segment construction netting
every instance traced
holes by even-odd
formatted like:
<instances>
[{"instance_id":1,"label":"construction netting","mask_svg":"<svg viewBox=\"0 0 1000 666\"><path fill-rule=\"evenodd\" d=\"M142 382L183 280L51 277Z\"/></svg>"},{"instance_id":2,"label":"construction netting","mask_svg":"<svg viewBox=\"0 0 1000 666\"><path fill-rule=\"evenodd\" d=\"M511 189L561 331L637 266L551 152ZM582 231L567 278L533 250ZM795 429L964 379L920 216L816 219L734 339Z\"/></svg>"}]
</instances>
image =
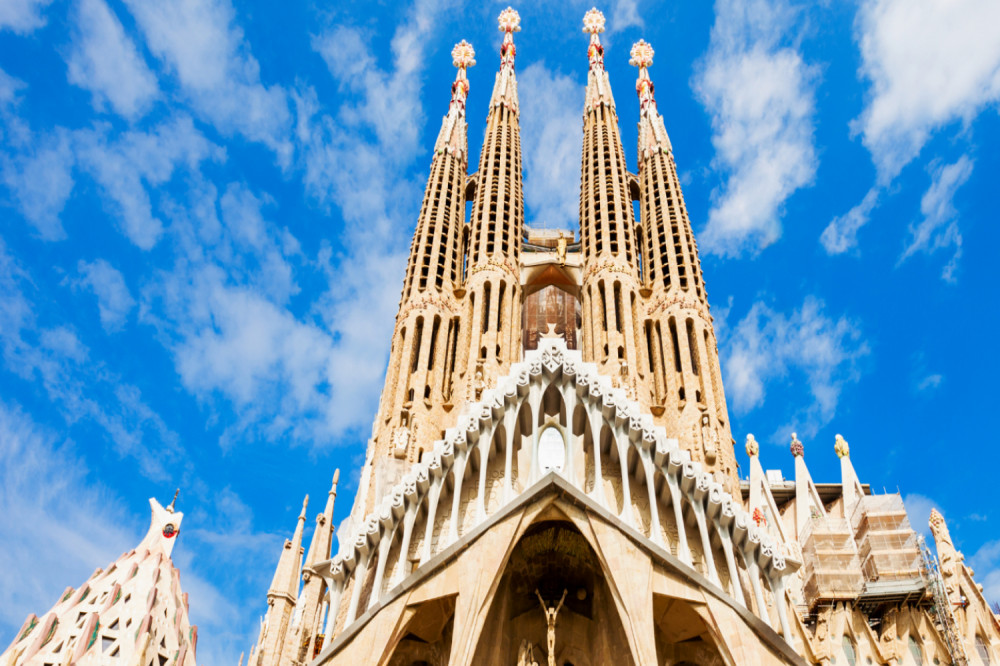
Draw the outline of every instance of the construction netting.
<instances>
[{"instance_id":1,"label":"construction netting","mask_svg":"<svg viewBox=\"0 0 1000 666\"><path fill-rule=\"evenodd\" d=\"M807 604L811 609L819 600L843 600L856 598L862 590L864 583L852 526L846 519L815 515L807 525L801 538L803 558L803 593Z\"/></svg>"},{"instance_id":2,"label":"construction netting","mask_svg":"<svg viewBox=\"0 0 1000 666\"><path fill-rule=\"evenodd\" d=\"M901 495L896 494L863 496L853 513L851 521L863 575L867 581L903 581L921 577L922 560L916 534L910 525Z\"/></svg>"}]
</instances>

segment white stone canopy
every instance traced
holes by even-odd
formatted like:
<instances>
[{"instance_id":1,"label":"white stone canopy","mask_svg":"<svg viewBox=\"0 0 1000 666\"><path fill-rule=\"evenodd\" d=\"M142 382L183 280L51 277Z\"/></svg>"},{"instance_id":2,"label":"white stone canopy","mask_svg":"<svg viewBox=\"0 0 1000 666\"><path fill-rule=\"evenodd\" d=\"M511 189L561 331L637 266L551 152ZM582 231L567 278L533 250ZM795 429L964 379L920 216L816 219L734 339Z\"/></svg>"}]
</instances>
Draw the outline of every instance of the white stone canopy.
<instances>
[{"instance_id":1,"label":"white stone canopy","mask_svg":"<svg viewBox=\"0 0 1000 666\"><path fill-rule=\"evenodd\" d=\"M441 551L456 543L547 473L559 475L654 544L706 578L726 594L770 625L765 593L782 599L786 578L799 564L786 557L789 551L761 529L741 505L673 439L619 389L591 363L583 363L580 352L567 349L562 338L543 338L537 350L526 352L526 361L512 365L511 371L457 417L457 422L384 498L353 534L343 534L339 554L321 568L329 580L331 595L326 634L328 642L341 615L344 629ZM783 637L791 636L784 603L775 603Z\"/></svg>"}]
</instances>

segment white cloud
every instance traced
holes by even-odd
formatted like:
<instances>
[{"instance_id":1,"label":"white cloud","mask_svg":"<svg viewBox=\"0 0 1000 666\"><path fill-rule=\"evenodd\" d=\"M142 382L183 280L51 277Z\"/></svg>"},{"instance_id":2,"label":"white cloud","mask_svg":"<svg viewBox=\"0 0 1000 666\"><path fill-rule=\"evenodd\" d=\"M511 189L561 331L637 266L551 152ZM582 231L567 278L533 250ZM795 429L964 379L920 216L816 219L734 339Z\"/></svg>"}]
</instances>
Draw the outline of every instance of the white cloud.
<instances>
[{"instance_id":1,"label":"white cloud","mask_svg":"<svg viewBox=\"0 0 1000 666\"><path fill-rule=\"evenodd\" d=\"M6 369L45 395L69 425L85 419L104 431L119 455L133 457L147 477L161 474L165 463L182 464L178 438L158 415L145 403L138 388L125 382L102 363L91 358L90 351L72 328L61 324L46 325L40 321L39 307L28 294L34 288L32 278L14 259L0 239L0 349Z\"/></svg>"},{"instance_id":2,"label":"white cloud","mask_svg":"<svg viewBox=\"0 0 1000 666\"><path fill-rule=\"evenodd\" d=\"M156 79L143 60L132 41L126 34L120 22L103 0L77 0L73 14L74 34L73 43L67 59L69 82L93 92L95 108L102 109L108 102L117 114L134 120L144 114L158 94Z\"/></svg>"},{"instance_id":3,"label":"white cloud","mask_svg":"<svg viewBox=\"0 0 1000 666\"><path fill-rule=\"evenodd\" d=\"M175 73L193 108L225 134L239 133L251 140L263 143L275 152L282 166L289 163L292 150L288 135L291 125L287 94L280 86L267 87L261 81L259 68L241 29L236 23L233 8L229 0L161 0L157 2L125 0L144 34L150 50Z\"/></svg>"},{"instance_id":4,"label":"white cloud","mask_svg":"<svg viewBox=\"0 0 1000 666\"><path fill-rule=\"evenodd\" d=\"M105 567L141 540L148 516L144 504L129 508L94 476L72 442L59 439L56 433L38 424L17 405L0 400L0 511L4 516L4 548L0 549L0 596L6 601L0 608L0 629L10 636L29 613L44 614L67 585L79 586L99 567ZM198 653L208 663L224 663L251 641L256 618L244 612L247 602L256 602L261 598L247 595L247 589L264 590L272 572L265 566L280 552L281 536L256 531L252 511L228 488L207 494L206 501L188 504L183 532L173 554L174 564L182 571L182 588L190 597L192 622L201 628ZM211 506L210 513L199 506Z\"/></svg>"},{"instance_id":5,"label":"white cloud","mask_svg":"<svg viewBox=\"0 0 1000 666\"><path fill-rule=\"evenodd\" d=\"M736 413L747 413L763 404L768 385L777 382L789 384L803 376L812 398L809 404L800 406L792 417L794 429L806 437L812 436L835 415L841 392L847 384L858 381L857 361L869 351L857 325L844 317L834 319L825 315L823 302L811 296L806 298L802 306L789 314L777 312L763 302L755 303L745 317L734 327L725 329L726 335L723 341L723 366L727 394Z\"/></svg>"},{"instance_id":6,"label":"white cloud","mask_svg":"<svg viewBox=\"0 0 1000 666\"><path fill-rule=\"evenodd\" d=\"M39 426L16 405L0 401L0 512L4 517L4 546L0 551L0 595L6 602L0 606L0 624L16 629L30 612L42 614L54 603L67 584L78 585L87 579L98 566L104 566L139 541L126 526L137 527L119 505L119 501L106 490L99 481L89 478L86 463L77 455L71 442L60 441L54 433Z\"/></svg>"},{"instance_id":7,"label":"white cloud","mask_svg":"<svg viewBox=\"0 0 1000 666\"><path fill-rule=\"evenodd\" d=\"M528 66L519 74L518 84L521 101L520 120L523 150L524 176L524 197L532 220L551 228L577 228L579 220L579 202L580 180L579 157L582 145L581 110L583 106L584 86L571 77L552 71L541 61Z\"/></svg>"},{"instance_id":8,"label":"white cloud","mask_svg":"<svg viewBox=\"0 0 1000 666\"><path fill-rule=\"evenodd\" d=\"M922 378L916 385L916 391L921 392L932 391L938 388L942 383L944 379L943 375L939 374L931 374Z\"/></svg>"},{"instance_id":9,"label":"white cloud","mask_svg":"<svg viewBox=\"0 0 1000 666\"><path fill-rule=\"evenodd\" d=\"M398 27L391 42L391 67L380 68L358 29L337 26L315 38L312 46L322 55L338 84L359 94L360 101L342 103L331 116L321 111L314 90L301 90L296 96L298 120L296 134L303 155L306 191L318 201L339 208L345 224L337 257L328 247L321 258L331 288L314 307L333 339L328 361L329 405L323 412L334 437L369 426L383 383L391 328L398 304L411 230L418 214L423 183L415 182L409 171L418 156L430 153L420 144L425 114L421 98L421 74L425 63L424 52L435 24L435 17L446 8L446 2L418 1ZM445 112L451 94L446 87L430 95L437 103L430 132L437 133L437 118Z\"/></svg>"},{"instance_id":10,"label":"white cloud","mask_svg":"<svg viewBox=\"0 0 1000 666\"><path fill-rule=\"evenodd\" d=\"M147 186L156 187L170 181L178 167L184 166L194 171L202 161L210 159L220 160L224 158L224 151L207 140L196 130L190 118L178 117L163 123L150 132L131 131L120 134L113 140L108 139L106 128L90 131L81 131L77 136L77 154L82 165L100 185L110 209L121 220L124 234L139 248L149 250L155 245L163 230L163 222L154 214L153 206Z\"/></svg>"},{"instance_id":11,"label":"white cloud","mask_svg":"<svg viewBox=\"0 0 1000 666\"><path fill-rule=\"evenodd\" d=\"M262 211L268 204L268 197L255 195L242 185L231 185L220 198L212 185L203 184L188 202L170 202L166 207L177 252L173 268L159 272L143 291L140 319L155 326L167 342L184 387L211 406L219 397L231 405L238 418L222 440L290 437L322 446L341 425L342 407L331 400L329 385L341 370L332 362L333 338L320 323L298 318L287 309L289 299L298 292L295 269L302 258L299 245L288 231L265 219Z\"/></svg>"},{"instance_id":12,"label":"white cloud","mask_svg":"<svg viewBox=\"0 0 1000 666\"><path fill-rule=\"evenodd\" d=\"M909 493L904 496L904 505L912 528L929 539L932 537L929 527L929 517L932 509L937 509L941 511L940 505L933 500L925 496L915 493Z\"/></svg>"},{"instance_id":13,"label":"white cloud","mask_svg":"<svg viewBox=\"0 0 1000 666\"><path fill-rule=\"evenodd\" d=\"M1000 603L1000 540L993 540L985 543L969 558L968 563L976 572L975 580L983 586L983 593L989 603L993 604Z\"/></svg>"},{"instance_id":14,"label":"white cloud","mask_svg":"<svg viewBox=\"0 0 1000 666\"><path fill-rule=\"evenodd\" d=\"M613 33L621 31L628 27L643 27L644 23L638 8L638 0L618 0L614 5L608 25L609 32Z\"/></svg>"},{"instance_id":15,"label":"white cloud","mask_svg":"<svg viewBox=\"0 0 1000 666\"><path fill-rule=\"evenodd\" d=\"M871 188L863 200L844 215L835 217L824 230L821 235L820 240L828 254L841 254L856 246L857 242L857 233L859 229L868 223L871 213L878 203L880 192L879 188Z\"/></svg>"},{"instance_id":16,"label":"white cloud","mask_svg":"<svg viewBox=\"0 0 1000 666\"><path fill-rule=\"evenodd\" d=\"M27 34L45 25L45 18L42 12L53 0L4 0L0 5L0 29L8 29L20 34Z\"/></svg>"},{"instance_id":17,"label":"white cloud","mask_svg":"<svg viewBox=\"0 0 1000 666\"><path fill-rule=\"evenodd\" d=\"M934 131L957 120L968 123L985 107L1000 101L1000 30L1000 5L994 0L867 0L861 4L856 18L855 29L862 60L860 74L871 82L867 105L851 127L861 133L864 145L871 151L882 184L888 183L916 156Z\"/></svg>"},{"instance_id":18,"label":"white cloud","mask_svg":"<svg viewBox=\"0 0 1000 666\"><path fill-rule=\"evenodd\" d=\"M795 16L785 2L765 0L717 0L709 50L697 65L692 87L711 117L716 155L712 165L727 178L725 185L715 190L707 225L701 235L701 246L708 252L733 257L745 251L758 252L780 238L783 204L796 190L813 182L818 160L814 144L814 94L816 74L795 48L781 45L794 28Z\"/></svg>"},{"instance_id":19,"label":"white cloud","mask_svg":"<svg viewBox=\"0 0 1000 666\"><path fill-rule=\"evenodd\" d=\"M121 330L134 306L135 302L121 273L102 258L93 262L79 261L77 266L80 277L74 281L74 285L88 290L97 297L100 321L106 332L113 332Z\"/></svg>"},{"instance_id":20,"label":"white cloud","mask_svg":"<svg viewBox=\"0 0 1000 666\"><path fill-rule=\"evenodd\" d=\"M65 238L65 231L60 220L60 216L74 186L73 173L74 158L69 133L58 131L49 136L37 137L28 143L20 154L0 156L0 178L9 189L19 210L44 240L57 240Z\"/></svg>"},{"instance_id":21,"label":"white cloud","mask_svg":"<svg viewBox=\"0 0 1000 666\"><path fill-rule=\"evenodd\" d=\"M958 225L958 213L954 205L954 198L958 189L967 182L973 171L973 160L963 155L955 163L947 165L936 165L932 172L932 183L921 199L921 211L923 218L918 224L909 226L910 237L900 258L901 263L918 251L929 254L939 249L955 246L954 253L942 273L943 279L954 282L954 275L962 248L962 238Z\"/></svg>"}]
</instances>

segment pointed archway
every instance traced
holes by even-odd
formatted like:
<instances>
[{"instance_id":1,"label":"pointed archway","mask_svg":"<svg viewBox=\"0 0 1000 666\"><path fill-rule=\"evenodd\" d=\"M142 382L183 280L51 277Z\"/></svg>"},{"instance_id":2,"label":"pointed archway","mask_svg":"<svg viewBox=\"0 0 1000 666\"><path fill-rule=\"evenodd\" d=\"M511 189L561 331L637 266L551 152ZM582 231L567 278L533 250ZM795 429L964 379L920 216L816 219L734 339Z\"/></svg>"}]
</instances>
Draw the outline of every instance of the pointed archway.
<instances>
[{"instance_id":1,"label":"pointed archway","mask_svg":"<svg viewBox=\"0 0 1000 666\"><path fill-rule=\"evenodd\" d=\"M512 551L500 580L472 661L476 666L508 666L518 663L519 651L531 648L534 660L547 665L547 621L539 596L548 608L557 607L565 592L565 598L558 612L555 633L555 663L559 666L593 666L612 663L627 666L635 665L622 623L611 594L611 590L596 554L584 537L571 522L552 515L527 529Z\"/></svg>"}]
</instances>

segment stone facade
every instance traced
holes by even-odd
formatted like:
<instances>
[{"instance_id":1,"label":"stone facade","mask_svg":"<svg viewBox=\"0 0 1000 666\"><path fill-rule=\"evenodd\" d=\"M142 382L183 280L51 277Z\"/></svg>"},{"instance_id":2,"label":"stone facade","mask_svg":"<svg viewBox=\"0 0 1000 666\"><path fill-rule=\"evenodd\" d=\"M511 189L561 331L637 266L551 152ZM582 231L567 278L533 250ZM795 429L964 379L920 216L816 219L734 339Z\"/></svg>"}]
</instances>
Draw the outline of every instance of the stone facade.
<instances>
[{"instance_id":1,"label":"stone facade","mask_svg":"<svg viewBox=\"0 0 1000 666\"><path fill-rule=\"evenodd\" d=\"M846 439L833 444L843 472L838 483L814 483L805 462L805 445L793 436L794 481L764 470L754 436L748 436L749 476L740 480L704 279L669 137L656 105L649 71L654 50L641 40L631 50L640 104L637 174L628 171L600 36L605 18L593 9L583 19L589 42L581 169L580 242L569 232L536 231L524 226L514 35L520 27L519 15L509 8L500 14L501 56L477 173L467 174L464 110L473 49L463 41L452 54L459 71L439 137L407 271L382 401L346 529L333 546L331 501L302 565L304 510L268 593L268 613L249 663L420 666L655 664L988 665L1000 659L1000 625L951 540L942 516L932 515L936 557L912 529L899 495L873 495L855 473Z\"/></svg>"}]
</instances>

